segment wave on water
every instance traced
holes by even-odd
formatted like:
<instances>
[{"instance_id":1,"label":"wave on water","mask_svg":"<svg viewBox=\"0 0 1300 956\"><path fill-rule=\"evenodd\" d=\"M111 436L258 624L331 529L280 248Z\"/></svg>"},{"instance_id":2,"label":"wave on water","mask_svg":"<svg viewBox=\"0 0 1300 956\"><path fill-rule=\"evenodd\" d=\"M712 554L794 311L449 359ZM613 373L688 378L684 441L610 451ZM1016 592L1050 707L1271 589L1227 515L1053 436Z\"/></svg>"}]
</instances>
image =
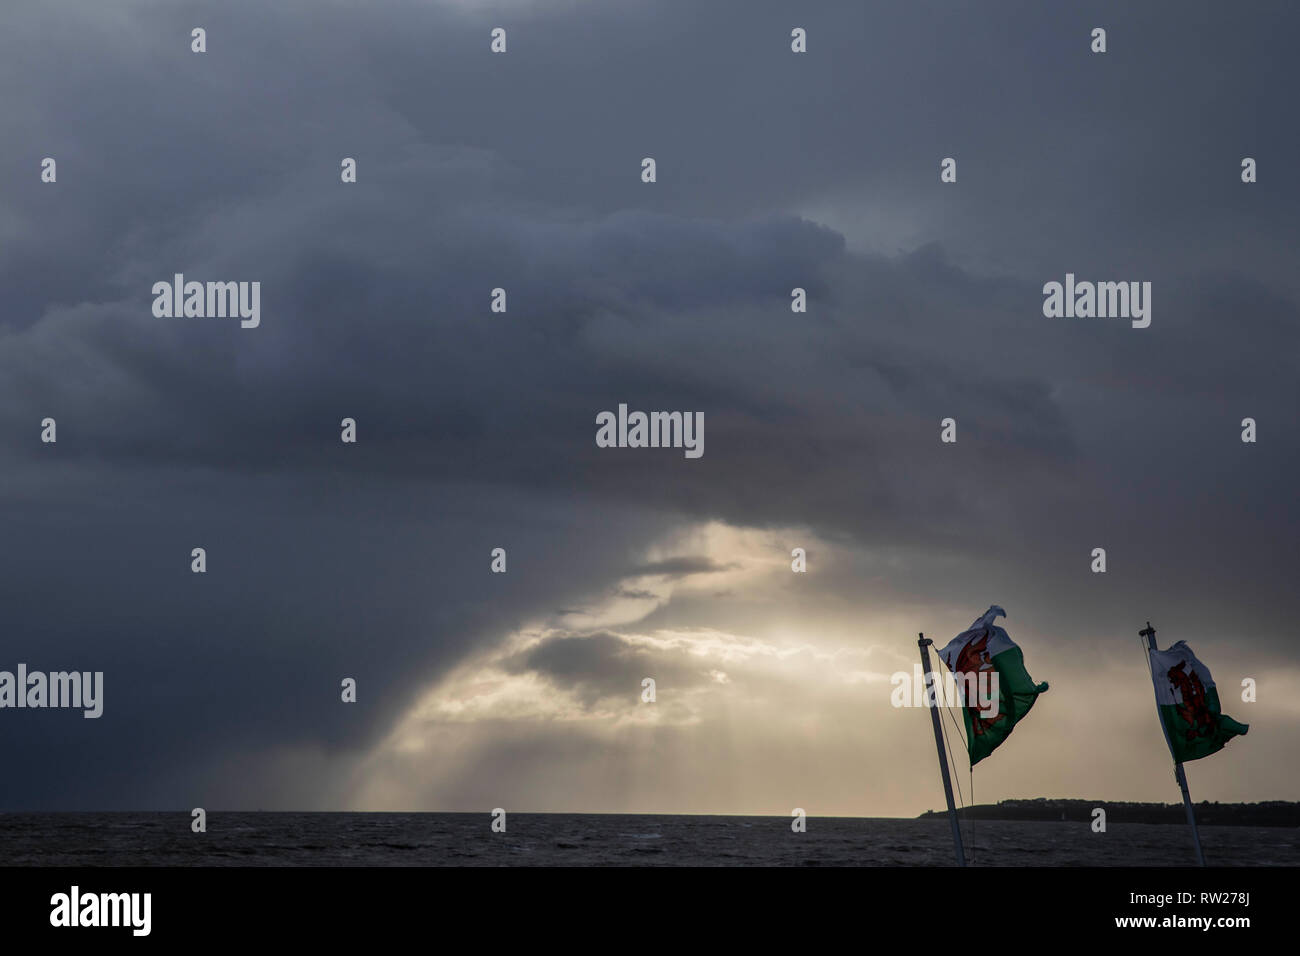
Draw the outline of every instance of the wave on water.
<instances>
[{"instance_id":1,"label":"wave on water","mask_svg":"<svg viewBox=\"0 0 1300 956\"><path fill-rule=\"evenodd\" d=\"M949 822L941 819L808 818L806 832L792 833L789 817L726 817L651 815L509 814L506 832L493 832L491 814L394 813L208 813L206 833L192 833L189 813L0 813L0 865L183 866L491 866L495 865L816 866L946 866L954 864ZM1189 841L1181 828L1167 825L1111 823L1102 839L1084 822L981 820L963 822L963 833L972 861L981 866L1184 866L1193 863ZM1271 827L1203 826L1199 829L1208 862L1222 866L1300 865L1300 830Z\"/></svg>"}]
</instances>

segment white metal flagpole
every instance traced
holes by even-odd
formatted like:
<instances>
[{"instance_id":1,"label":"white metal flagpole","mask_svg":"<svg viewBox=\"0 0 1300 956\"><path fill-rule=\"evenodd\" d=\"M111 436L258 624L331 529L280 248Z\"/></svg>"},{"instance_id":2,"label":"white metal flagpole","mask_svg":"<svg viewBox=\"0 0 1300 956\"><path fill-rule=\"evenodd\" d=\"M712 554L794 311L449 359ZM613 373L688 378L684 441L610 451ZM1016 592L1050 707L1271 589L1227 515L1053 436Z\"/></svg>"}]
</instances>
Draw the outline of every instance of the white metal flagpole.
<instances>
[{"instance_id":1,"label":"white metal flagpole","mask_svg":"<svg viewBox=\"0 0 1300 956\"><path fill-rule=\"evenodd\" d=\"M934 676L935 698L934 706L928 706L931 713L936 744L952 831L956 856L958 865L964 867L966 863L957 815L954 802L938 707L938 689L937 684L939 676L936 672ZM923 669L923 681L931 672L931 668L928 647L933 643L920 632L918 642Z\"/></svg>"}]
</instances>

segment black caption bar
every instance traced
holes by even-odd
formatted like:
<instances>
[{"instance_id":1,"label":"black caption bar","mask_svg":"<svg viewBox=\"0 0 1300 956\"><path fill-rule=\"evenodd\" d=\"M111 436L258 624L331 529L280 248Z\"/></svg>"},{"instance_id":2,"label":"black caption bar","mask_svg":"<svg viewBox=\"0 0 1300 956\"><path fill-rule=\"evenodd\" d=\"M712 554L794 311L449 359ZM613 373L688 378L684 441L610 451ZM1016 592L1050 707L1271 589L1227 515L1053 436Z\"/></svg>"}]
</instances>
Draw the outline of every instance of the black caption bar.
<instances>
[{"instance_id":1,"label":"black caption bar","mask_svg":"<svg viewBox=\"0 0 1300 956\"><path fill-rule=\"evenodd\" d=\"M1042 869L1028 868L774 870L627 869L615 872L588 869L252 868L0 868L0 915L6 939L67 937L83 944L115 939L128 944L267 941L338 943L343 940L423 933L432 946L468 935L485 943L562 941L612 944L619 940L677 947L687 931L732 943L750 938L771 945L773 937L809 940L843 930L862 940L915 939L917 932L955 939L999 927L998 934L1054 933L1066 938L1182 938L1190 932L1223 943L1287 925L1296 869Z\"/></svg>"}]
</instances>

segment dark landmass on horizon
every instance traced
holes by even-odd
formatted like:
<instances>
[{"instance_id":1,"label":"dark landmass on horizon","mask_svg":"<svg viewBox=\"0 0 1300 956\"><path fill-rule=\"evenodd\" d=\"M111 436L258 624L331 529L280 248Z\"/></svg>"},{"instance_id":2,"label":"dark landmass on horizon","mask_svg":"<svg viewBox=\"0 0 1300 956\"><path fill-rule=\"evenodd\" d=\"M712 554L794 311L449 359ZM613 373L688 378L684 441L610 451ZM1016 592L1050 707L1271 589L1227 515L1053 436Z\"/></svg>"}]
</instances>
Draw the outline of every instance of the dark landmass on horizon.
<instances>
[{"instance_id":1,"label":"dark landmass on horizon","mask_svg":"<svg viewBox=\"0 0 1300 956\"><path fill-rule=\"evenodd\" d=\"M1037 798L1005 800L995 805L977 805L957 809L959 818L977 820L1013 820L1091 822L1094 808L1105 809L1107 823L1186 824L1183 803L1169 804L1096 800ZM1194 804L1197 823L1206 825L1300 827L1300 803L1289 801L1267 801L1256 803L1223 803L1204 801ZM947 811L926 810L917 819L934 819L946 816Z\"/></svg>"},{"instance_id":2,"label":"dark landmass on horizon","mask_svg":"<svg viewBox=\"0 0 1300 956\"><path fill-rule=\"evenodd\" d=\"M961 819L1091 823L1094 808L1106 809L1107 823L1186 824L1183 804L1053 798L1008 799L995 804L980 804L956 810ZM1300 802L1279 800L1254 803L1224 803L1205 801L1193 803L1198 825L1300 827ZM486 815L482 810L353 811L233 810L210 809L209 814L320 817L476 817ZM784 814L714 811L680 813L656 811L548 811L518 810L516 816L615 817L644 818L710 817L744 819L787 818ZM0 818L34 817L65 818L100 816L184 816L187 826L191 816L187 810L75 810L43 811L27 809L0 809ZM859 819L935 820L946 818L947 810L928 810L914 817L884 817L809 814L809 818L848 820Z\"/></svg>"}]
</instances>

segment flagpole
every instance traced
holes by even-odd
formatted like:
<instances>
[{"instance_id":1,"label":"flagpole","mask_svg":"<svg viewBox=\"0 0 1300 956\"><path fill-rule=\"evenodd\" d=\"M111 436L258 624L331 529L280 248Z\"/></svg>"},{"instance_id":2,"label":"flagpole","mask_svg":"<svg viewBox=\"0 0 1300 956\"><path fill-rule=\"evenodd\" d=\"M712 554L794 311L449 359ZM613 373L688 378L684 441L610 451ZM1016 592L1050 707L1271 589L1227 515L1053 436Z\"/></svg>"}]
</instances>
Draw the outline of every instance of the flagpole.
<instances>
[{"instance_id":1,"label":"flagpole","mask_svg":"<svg viewBox=\"0 0 1300 956\"><path fill-rule=\"evenodd\" d=\"M934 705L928 707L931 713L936 744L954 843L957 864L964 867L966 863L957 815L954 803L953 794L938 708L937 680L939 674L935 674L936 691ZM918 645L923 666L923 677L931 673L931 668L928 648L933 642L925 638L923 633L919 633Z\"/></svg>"},{"instance_id":2,"label":"flagpole","mask_svg":"<svg viewBox=\"0 0 1300 956\"><path fill-rule=\"evenodd\" d=\"M1183 764L1175 759L1175 778L1180 788L1188 823L1192 836L1198 866L1205 867L1205 862ZM1148 648L1148 669L1152 672L1153 686L1155 686L1155 677L1154 670L1151 666L1151 652L1156 650L1155 631L1148 620L1147 627L1138 633L1146 639ZM1158 718L1172 757L1173 749L1163 717L1159 712L1159 698L1157 697Z\"/></svg>"}]
</instances>

